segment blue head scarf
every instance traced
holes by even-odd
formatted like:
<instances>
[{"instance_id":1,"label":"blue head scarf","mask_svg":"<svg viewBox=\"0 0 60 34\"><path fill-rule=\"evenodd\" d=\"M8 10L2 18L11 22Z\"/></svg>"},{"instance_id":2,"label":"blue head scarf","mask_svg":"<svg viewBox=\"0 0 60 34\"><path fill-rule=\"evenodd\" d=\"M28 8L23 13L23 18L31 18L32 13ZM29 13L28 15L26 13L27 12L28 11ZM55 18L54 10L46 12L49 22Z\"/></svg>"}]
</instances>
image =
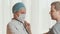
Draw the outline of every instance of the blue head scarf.
<instances>
[{"instance_id":1,"label":"blue head scarf","mask_svg":"<svg viewBox=\"0 0 60 34\"><path fill-rule=\"evenodd\" d=\"M14 13L21 9L22 7L25 8L25 5L23 3L19 2L20 3L17 3L13 6L12 11Z\"/></svg>"}]
</instances>

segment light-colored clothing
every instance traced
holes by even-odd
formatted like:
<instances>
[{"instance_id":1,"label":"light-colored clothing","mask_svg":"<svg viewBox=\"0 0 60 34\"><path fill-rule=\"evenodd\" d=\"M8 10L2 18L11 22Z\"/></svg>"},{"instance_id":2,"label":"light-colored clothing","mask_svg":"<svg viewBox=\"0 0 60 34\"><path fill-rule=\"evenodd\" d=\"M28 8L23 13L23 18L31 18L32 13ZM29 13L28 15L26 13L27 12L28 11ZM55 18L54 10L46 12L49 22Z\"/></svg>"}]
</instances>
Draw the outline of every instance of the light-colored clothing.
<instances>
[{"instance_id":1,"label":"light-colored clothing","mask_svg":"<svg viewBox=\"0 0 60 34\"><path fill-rule=\"evenodd\" d=\"M48 33L49 34L60 34L60 22L57 22L50 30Z\"/></svg>"},{"instance_id":2,"label":"light-colored clothing","mask_svg":"<svg viewBox=\"0 0 60 34\"><path fill-rule=\"evenodd\" d=\"M8 22L8 25L12 33L13 34L28 34L25 28L24 27L23 23L22 23L18 21L13 19L9 24Z\"/></svg>"},{"instance_id":3,"label":"light-colored clothing","mask_svg":"<svg viewBox=\"0 0 60 34\"><path fill-rule=\"evenodd\" d=\"M60 22L58 22L53 26L53 30L54 34L60 34Z\"/></svg>"}]
</instances>

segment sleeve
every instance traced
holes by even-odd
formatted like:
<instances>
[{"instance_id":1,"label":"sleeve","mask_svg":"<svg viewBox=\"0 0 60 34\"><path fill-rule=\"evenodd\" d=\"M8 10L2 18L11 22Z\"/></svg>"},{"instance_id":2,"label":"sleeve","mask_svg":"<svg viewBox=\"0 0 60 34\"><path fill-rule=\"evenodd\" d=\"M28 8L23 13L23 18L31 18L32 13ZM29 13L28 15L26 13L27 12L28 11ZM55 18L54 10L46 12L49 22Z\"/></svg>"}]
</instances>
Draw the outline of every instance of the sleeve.
<instances>
[{"instance_id":1,"label":"sleeve","mask_svg":"<svg viewBox=\"0 0 60 34\"><path fill-rule=\"evenodd\" d=\"M7 27L7 34L21 34L21 32L17 30L17 29L14 24L8 24Z\"/></svg>"},{"instance_id":2,"label":"sleeve","mask_svg":"<svg viewBox=\"0 0 60 34\"><path fill-rule=\"evenodd\" d=\"M7 32L5 33L9 34L13 34L12 33L10 29L8 24L7 26Z\"/></svg>"},{"instance_id":3,"label":"sleeve","mask_svg":"<svg viewBox=\"0 0 60 34\"><path fill-rule=\"evenodd\" d=\"M54 34L53 29L54 28L50 29L50 31L46 34Z\"/></svg>"},{"instance_id":4,"label":"sleeve","mask_svg":"<svg viewBox=\"0 0 60 34\"><path fill-rule=\"evenodd\" d=\"M57 27L53 28L54 34L60 34L60 29L57 25Z\"/></svg>"}]
</instances>

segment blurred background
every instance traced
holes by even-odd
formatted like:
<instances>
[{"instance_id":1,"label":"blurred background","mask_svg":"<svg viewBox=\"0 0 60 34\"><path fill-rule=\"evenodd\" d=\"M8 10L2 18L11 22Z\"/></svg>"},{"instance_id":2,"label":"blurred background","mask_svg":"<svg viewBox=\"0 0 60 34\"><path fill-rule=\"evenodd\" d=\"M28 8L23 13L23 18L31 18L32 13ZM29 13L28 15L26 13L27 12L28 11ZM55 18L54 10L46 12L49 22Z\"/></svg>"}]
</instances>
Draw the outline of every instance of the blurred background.
<instances>
[{"instance_id":1,"label":"blurred background","mask_svg":"<svg viewBox=\"0 0 60 34\"><path fill-rule=\"evenodd\" d=\"M9 22L10 22L13 17L12 10L13 5L18 2L23 2L25 4L27 13L26 15L26 19L31 25L32 34L43 34L45 32L49 31L49 27L50 29L55 23L54 22L56 21L51 20L51 18L49 14L50 8L50 4L55 1L60 1L58 0L0 0L0 34L6 34L6 27Z\"/></svg>"}]
</instances>

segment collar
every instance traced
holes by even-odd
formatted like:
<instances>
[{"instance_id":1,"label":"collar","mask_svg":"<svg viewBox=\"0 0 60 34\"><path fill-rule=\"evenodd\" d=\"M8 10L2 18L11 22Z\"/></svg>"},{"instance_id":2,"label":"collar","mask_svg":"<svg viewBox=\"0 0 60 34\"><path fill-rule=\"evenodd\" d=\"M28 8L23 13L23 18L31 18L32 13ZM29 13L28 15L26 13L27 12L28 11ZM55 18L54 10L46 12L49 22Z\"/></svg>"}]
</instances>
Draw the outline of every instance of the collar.
<instances>
[{"instance_id":1,"label":"collar","mask_svg":"<svg viewBox=\"0 0 60 34\"><path fill-rule=\"evenodd\" d=\"M11 20L16 20L22 23L24 23L24 20L20 20L12 18L14 19Z\"/></svg>"}]
</instances>

